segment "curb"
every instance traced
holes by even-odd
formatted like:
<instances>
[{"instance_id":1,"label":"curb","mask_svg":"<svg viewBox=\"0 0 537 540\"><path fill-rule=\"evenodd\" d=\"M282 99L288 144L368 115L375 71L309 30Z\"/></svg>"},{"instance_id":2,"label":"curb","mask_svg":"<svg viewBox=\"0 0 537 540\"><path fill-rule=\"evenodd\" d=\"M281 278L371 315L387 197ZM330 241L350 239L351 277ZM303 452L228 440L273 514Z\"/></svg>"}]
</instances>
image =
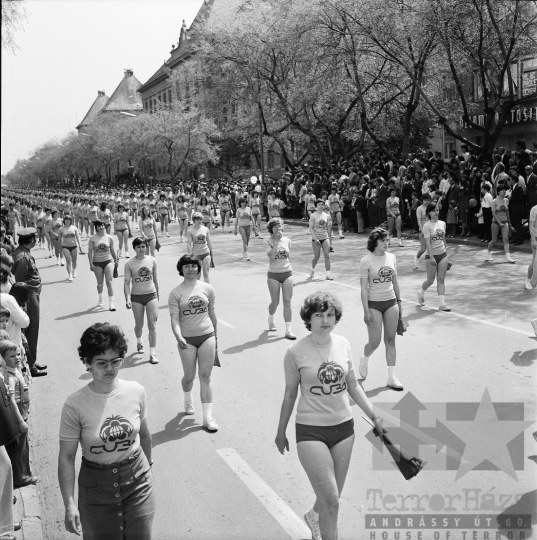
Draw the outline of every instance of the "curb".
<instances>
[{"instance_id":1,"label":"curb","mask_svg":"<svg viewBox=\"0 0 537 540\"><path fill-rule=\"evenodd\" d=\"M17 502L14 508L14 518L15 522L22 521L22 528L14 534L17 540L44 540L43 530L41 516L41 506L37 486L32 485L14 490L14 494L17 498Z\"/></svg>"},{"instance_id":2,"label":"curb","mask_svg":"<svg viewBox=\"0 0 537 540\"><path fill-rule=\"evenodd\" d=\"M478 238L472 237L466 238L455 237L457 238L446 238L446 242L450 244L479 247L485 249L486 244L481 242ZM528 243L521 246L514 246L510 243L510 253L519 252L531 254L532 252L532 248ZM285 224L308 227L308 222L300 219L292 219L284 218L283 220ZM402 238L419 240L418 234L402 231ZM365 237L373 229L365 229L363 234L361 234L350 232L345 233L345 235L360 236ZM496 245L501 249L501 243L499 240Z\"/></svg>"}]
</instances>

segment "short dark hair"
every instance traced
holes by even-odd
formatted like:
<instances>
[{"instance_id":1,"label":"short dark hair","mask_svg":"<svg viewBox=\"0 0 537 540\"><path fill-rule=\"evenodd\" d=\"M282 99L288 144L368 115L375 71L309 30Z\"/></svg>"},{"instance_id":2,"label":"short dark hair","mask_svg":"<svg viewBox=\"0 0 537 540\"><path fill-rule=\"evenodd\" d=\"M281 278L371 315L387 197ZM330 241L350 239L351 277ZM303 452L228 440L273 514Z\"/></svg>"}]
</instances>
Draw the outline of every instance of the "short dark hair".
<instances>
[{"instance_id":1,"label":"short dark hair","mask_svg":"<svg viewBox=\"0 0 537 540\"><path fill-rule=\"evenodd\" d=\"M132 247L135 248L139 245L144 244L146 247L148 244L148 240L145 238L137 237L133 240L132 245Z\"/></svg>"},{"instance_id":2,"label":"short dark hair","mask_svg":"<svg viewBox=\"0 0 537 540\"><path fill-rule=\"evenodd\" d=\"M273 234L273 229L277 224L282 225L283 225L283 220L280 219L282 218L272 218L267 224L266 226L269 233L269 234Z\"/></svg>"},{"instance_id":3,"label":"short dark hair","mask_svg":"<svg viewBox=\"0 0 537 540\"><path fill-rule=\"evenodd\" d=\"M425 212L428 217L430 217L430 212L435 211L437 211L437 207L435 204L431 203L427 206Z\"/></svg>"},{"instance_id":4,"label":"short dark hair","mask_svg":"<svg viewBox=\"0 0 537 540\"><path fill-rule=\"evenodd\" d=\"M2 305L0 305L0 319L7 318L8 320L11 316L11 312L7 308Z\"/></svg>"},{"instance_id":5,"label":"short dark hair","mask_svg":"<svg viewBox=\"0 0 537 540\"><path fill-rule=\"evenodd\" d=\"M9 294L16 299L18 305L21 306L26 305L30 297L30 287L27 283L21 282L17 282L12 285Z\"/></svg>"},{"instance_id":6,"label":"short dark hair","mask_svg":"<svg viewBox=\"0 0 537 540\"><path fill-rule=\"evenodd\" d=\"M90 363L96 355L103 353L110 349L116 351L120 357L124 358L128 347L126 338L123 332L119 326L108 324L110 323L95 323L84 331L80 340L80 345L77 350L81 361L85 363Z\"/></svg>"},{"instance_id":7,"label":"short dark hair","mask_svg":"<svg viewBox=\"0 0 537 540\"><path fill-rule=\"evenodd\" d=\"M188 254L186 254L181 257L177 263L176 267L180 275L180 276L184 276L183 271L183 267L186 265L195 264L198 268L198 274L201 270L201 262L196 258Z\"/></svg>"},{"instance_id":8,"label":"short dark hair","mask_svg":"<svg viewBox=\"0 0 537 540\"><path fill-rule=\"evenodd\" d=\"M381 227L376 227L370 234L368 238L367 245L367 249L371 252L373 252L377 246L378 240L380 239L384 240L388 235L388 231Z\"/></svg>"},{"instance_id":9,"label":"short dark hair","mask_svg":"<svg viewBox=\"0 0 537 540\"><path fill-rule=\"evenodd\" d=\"M64 216L62 221L65 226L65 222L68 218L73 224L73 217L70 215L68 214Z\"/></svg>"},{"instance_id":10,"label":"short dark hair","mask_svg":"<svg viewBox=\"0 0 537 540\"><path fill-rule=\"evenodd\" d=\"M306 297L303 305L300 310L300 315L307 329L311 331L311 316L316 313L323 312L333 308L335 312L336 319L336 323L338 323L342 315L342 306L339 300L329 292L322 291L318 291Z\"/></svg>"}]
</instances>

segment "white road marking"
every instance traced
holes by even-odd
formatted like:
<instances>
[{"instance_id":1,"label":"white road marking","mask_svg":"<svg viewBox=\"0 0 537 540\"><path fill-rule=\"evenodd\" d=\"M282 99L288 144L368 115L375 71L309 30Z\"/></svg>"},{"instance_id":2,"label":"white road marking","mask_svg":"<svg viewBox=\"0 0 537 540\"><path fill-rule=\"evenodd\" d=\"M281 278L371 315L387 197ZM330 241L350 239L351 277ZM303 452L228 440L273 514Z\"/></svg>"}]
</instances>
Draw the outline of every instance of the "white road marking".
<instances>
[{"instance_id":1,"label":"white road marking","mask_svg":"<svg viewBox=\"0 0 537 540\"><path fill-rule=\"evenodd\" d=\"M229 323L220 318L217 318L218 323L222 325L223 326L227 327L231 329L235 329L235 327Z\"/></svg>"},{"instance_id":2,"label":"white road marking","mask_svg":"<svg viewBox=\"0 0 537 540\"><path fill-rule=\"evenodd\" d=\"M441 312L448 317L449 315L482 324L523 335L527 337L534 337L534 333L488 321L470 316L451 311L452 312ZM360 291L362 289L356 286L340 282L334 279L330 283ZM268 267L267 263L256 260L252 258L251 261L257 264ZM293 270L293 274L309 277L309 273L304 273ZM232 257L235 255L219 250L214 250L213 250L228 256ZM403 302L415 305L417 302L402 298ZM319 279L314 279L311 283L322 282L325 280ZM421 308L430 311L436 311L434 308L426 307Z\"/></svg>"},{"instance_id":3,"label":"white road marking","mask_svg":"<svg viewBox=\"0 0 537 540\"><path fill-rule=\"evenodd\" d=\"M293 540L300 540L311 537L311 532L307 526L289 507L241 457L233 448L224 448L217 450L217 452L260 502L276 520L280 525Z\"/></svg>"}]
</instances>

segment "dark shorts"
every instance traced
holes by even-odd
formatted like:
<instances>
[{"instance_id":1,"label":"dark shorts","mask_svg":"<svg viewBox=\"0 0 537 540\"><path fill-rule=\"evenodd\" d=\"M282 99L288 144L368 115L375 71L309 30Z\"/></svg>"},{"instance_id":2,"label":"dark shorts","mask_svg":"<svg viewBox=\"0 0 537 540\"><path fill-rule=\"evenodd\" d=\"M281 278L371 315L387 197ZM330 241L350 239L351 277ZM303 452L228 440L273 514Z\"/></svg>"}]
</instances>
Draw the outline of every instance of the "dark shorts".
<instances>
[{"instance_id":1,"label":"dark shorts","mask_svg":"<svg viewBox=\"0 0 537 540\"><path fill-rule=\"evenodd\" d=\"M198 348L208 339L214 336L214 332L205 335L188 337L184 336L185 341L190 345L194 346L194 347Z\"/></svg>"},{"instance_id":2,"label":"dark shorts","mask_svg":"<svg viewBox=\"0 0 537 540\"><path fill-rule=\"evenodd\" d=\"M314 426L295 423L296 433L296 440L297 444L301 442L310 441L322 442L329 448L331 448L340 442L354 435L354 420L351 419L338 425L330 426Z\"/></svg>"},{"instance_id":3,"label":"dark shorts","mask_svg":"<svg viewBox=\"0 0 537 540\"><path fill-rule=\"evenodd\" d=\"M318 240L320 242L321 246L321 248L324 242L329 240L328 238L324 238L326 239L312 239L312 243L316 243L316 240Z\"/></svg>"},{"instance_id":4,"label":"dark shorts","mask_svg":"<svg viewBox=\"0 0 537 540\"><path fill-rule=\"evenodd\" d=\"M390 308L395 305L397 305L397 300L398 299L394 298L393 299L382 301L376 301L368 300L368 306L370 309L374 309L378 311L383 314L384 313Z\"/></svg>"},{"instance_id":5,"label":"dark shorts","mask_svg":"<svg viewBox=\"0 0 537 540\"><path fill-rule=\"evenodd\" d=\"M62 249L66 249L70 251L71 253L74 249L76 252L77 246L63 246L62 244Z\"/></svg>"},{"instance_id":6,"label":"dark shorts","mask_svg":"<svg viewBox=\"0 0 537 540\"><path fill-rule=\"evenodd\" d=\"M292 277L292 271L284 272L280 273L270 272L269 270L268 274L268 278L271 279L275 280L283 284L288 278Z\"/></svg>"},{"instance_id":7,"label":"dark shorts","mask_svg":"<svg viewBox=\"0 0 537 540\"><path fill-rule=\"evenodd\" d=\"M145 306L146 305L151 301L158 298L156 290L155 292L143 294L137 295L139 294L131 294L131 302L133 303L137 303Z\"/></svg>"},{"instance_id":8,"label":"dark shorts","mask_svg":"<svg viewBox=\"0 0 537 540\"><path fill-rule=\"evenodd\" d=\"M134 540L146 540L150 538L155 510L155 502L153 492L153 474L144 453L140 452L132 459L104 466L89 461L83 458L78 480L79 490L78 506L85 540L122 540L126 538Z\"/></svg>"},{"instance_id":9,"label":"dark shorts","mask_svg":"<svg viewBox=\"0 0 537 540\"><path fill-rule=\"evenodd\" d=\"M436 255L433 254L433 256L437 264L441 262L440 261L447 257L447 252L443 252L442 254ZM429 255L425 255L425 260L430 260L430 256Z\"/></svg>"},{"instance_id":10,"label":"dark shorts","mask_svg":"<svg viewBox=\"0 0 537 540\"><path fill-rule=\"evenodd\" d=\"M205 253L203 254L194 256L197 260L201 261L211 254L209 253Z\"/></svg>"},{"instance_id":11,"label":"dark shorts","mask_svg":"<svg viewBox=\"0 0 537 540\"><path fill-rule=\"evenodd\" d=\"M245 230L244 231L247 233L251 232L250 231L251 226L250 225L246 226L241 226L240 224L239 229Z\"/></svg>"},{"instance_id":12,"label":"dark shorts","mask_svg":"<svg viewBox=\"0 0 537 540\"><path fill-rule=\"evenodd\" d=\"M104 270L108 264L114 263L113 262L113 260L111 259L107 261L93 261L93 265L101 268Z\"/></svg>"}]
</instances>

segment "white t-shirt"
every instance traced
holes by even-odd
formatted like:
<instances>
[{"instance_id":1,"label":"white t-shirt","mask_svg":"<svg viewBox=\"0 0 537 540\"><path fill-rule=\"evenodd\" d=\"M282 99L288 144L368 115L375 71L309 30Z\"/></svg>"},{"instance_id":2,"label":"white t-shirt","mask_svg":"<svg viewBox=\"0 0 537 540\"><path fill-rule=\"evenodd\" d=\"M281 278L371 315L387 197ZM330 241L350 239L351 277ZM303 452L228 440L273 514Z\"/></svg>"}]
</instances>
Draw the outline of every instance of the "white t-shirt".
<instances>
[{"instance_id":1,"label":"white t-shirt","mask_svg":"<svg viewBox=\"0 0 537 540\"><path fill-rule=\"evenodd\" d=\"M488 192L486 192L483 197L481 205L482 208L491 208L491 204L493 200L493 199L492 195Z\"/></svg>"},{"instance_id":2,"label":"white t-shirt","mask_svg":"<svg viewBox=\"0 0 537 540\"><path fill-rule=\"evenodd\" d=\"M90 461L102 464L116 463L125 460L137 452L140 446L139 431L141 423L147 416L147 399L144 387L137 382L118 379L118 387L113 391L107 394L100 394L93 391L87 385L68 397L62 409L60 428L60 441L75 442L80 442L83 456Z\"/></svg>"},{"instance_id":3,"label":"white t-shirt","mask_svg":"<svg viewBox=\"0 0 537 540\"><path fill-rule=\"evenodd\" d=\"M371 252L361 259L359 272L360 278L368 278L368 299L372 301L381 301L390 300L396 297L393 285L392 278L397 275L396 258L394 254L386 252L383 256L377 256Z\"/></svg>"},{"instance_id":4,"label":"white t-shirt","mask_svg":"<svg viewBox=\"0 0 537 540\"><path fill-rule=\"evenodd\" d=\"M209 334L214 331L214 327L209 315L209 307L215 304L215 292L213 287L209 284L198 280L193 287L188 287L183 283L174 288L170 293L168 301L170 314L179 314L179 321L181 332L184 337L190 337L203 336Z\"/></svg>"},{"instance_id":5,"label":"white t-shirt","mask_svg":"<svg viewBox=\"0 0 537 540\"><path fill-rule=\"evenodd\" d=\"M145 255L144 259L139 260L136 256L125 263L124 272L124 278L131 278L131 294L138 295L149 294L157 291L153 278L157 263L154 257Z\"/></svg>"},{"instance_id":6,"label":"white t-shirt","mask_svg":"<svg viewBox=\"0 0 537 540\"><path fill-rule=\"evenodd\" d=\"M435 222L429 221L423 226L423 232L424 238L430 238L432 250L433 255L440 255L446 251L445 244L445 236L446 226L445 222L439 220Z\"/></svg>"},{"instance_id":7,"label":"white t-shirt","mask_svg":"<svg viewBox=\"0 0 537 540\"><path fill-rule=\"evenodd\" d=\"M286 237L282 237L279 241L277 254L275 259L270 259L268 271L274 273L284 273L292 270L290 259L289 260L291 240ZM264 246L266 252L269 256L275 243L272 237L264 239Z\"/></svg>"},{"instance_id":8,"label":"white t-shirt","mask_svg":"<svg viewBox=\"0 0 537 540\"><path fill-rule=\"evenodd\" d=\"M529 220L529 228L531 239L531 244L533 247L537 247L537 205L535 205L530 209ZM535 268L534 271L537 271Z\"/></svg>"},{"instance_id":9,"label":"white t-shirt","mask_svg":"<svg viewBox=\"0 0 537 540\"><path fill-rule=\"evenodd\" d=\"M330 346L320 347L313 344L309 335L290 346L286 353L284 360L285 381L287 385L295 387L300 386L301 393L298 404L296 418L296 423L317 426L330 426L337 425L350 420L353 416L348 397L346 379L348 373L354 369L353 361L349 342L345 337L332 334Z\"/></svg>"}]
</instances>

